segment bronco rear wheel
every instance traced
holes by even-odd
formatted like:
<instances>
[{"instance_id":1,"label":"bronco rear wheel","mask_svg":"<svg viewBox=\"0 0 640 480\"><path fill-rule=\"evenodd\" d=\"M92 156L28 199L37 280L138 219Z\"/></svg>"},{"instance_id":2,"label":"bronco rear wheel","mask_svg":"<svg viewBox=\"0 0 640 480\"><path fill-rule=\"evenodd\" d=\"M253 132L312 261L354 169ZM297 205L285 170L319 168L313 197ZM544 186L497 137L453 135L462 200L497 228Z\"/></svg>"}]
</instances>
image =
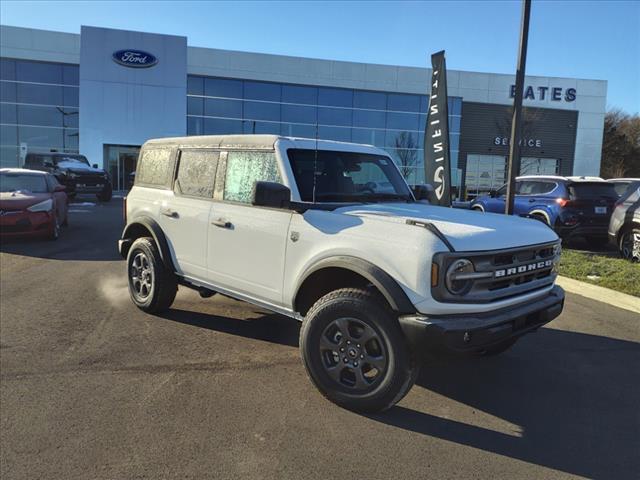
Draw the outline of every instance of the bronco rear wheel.
<instances>
[{"instance_id":1,"label":"bronco rear wheel","mask_svg":"<svg viewBox=\"0 0 640 480\"><path fill-rule=\"evenodd\" d=\"M127 260L129 290L132 301L142 310L149 313L156 313L168 309L174 301L177 291L177 283L174 273L168 270L162 261L155 242L150 238L138 238L133 243L128 253Z\"/></svg>"},{"instance_id":2,"label":"bronco rear wheel","mask_svg":"<svg viewBox=\"0 0 640 480\"><path fill-rule=\"evenodd\" d=\"M397 320L389 309L371 292L362 289L346 288L331 292L318 300L309 311L300 332L300 345L303 362L310 378L323 395L331 401L347 409L363 412L378 412L389 408L399 401L411 388L417 376L418 366L413 360L411 353Z\"/></svg>"}]
</instances>

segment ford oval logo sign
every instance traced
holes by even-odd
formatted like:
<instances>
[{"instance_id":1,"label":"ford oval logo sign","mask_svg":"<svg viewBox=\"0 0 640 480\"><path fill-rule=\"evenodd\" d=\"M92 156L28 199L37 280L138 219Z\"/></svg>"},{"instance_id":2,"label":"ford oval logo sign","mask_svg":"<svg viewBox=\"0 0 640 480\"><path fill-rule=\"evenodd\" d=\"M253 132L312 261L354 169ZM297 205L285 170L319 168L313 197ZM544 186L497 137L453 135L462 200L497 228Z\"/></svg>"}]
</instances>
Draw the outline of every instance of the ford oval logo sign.
<instances>
[{"instance_id":1,"label":"ford oval logo sign","mask_svg":"<svg viewBox=\"0 0 640 480\"><path fill-rule=\"evenodd\" d=\"M127 50L121 50L114 52L112 56L114 61L119 64L127 67L138 68L146 68L154 66L158 63L158 59L150 53L138 50L129 49Z\"/></svg>"}]
</instances>

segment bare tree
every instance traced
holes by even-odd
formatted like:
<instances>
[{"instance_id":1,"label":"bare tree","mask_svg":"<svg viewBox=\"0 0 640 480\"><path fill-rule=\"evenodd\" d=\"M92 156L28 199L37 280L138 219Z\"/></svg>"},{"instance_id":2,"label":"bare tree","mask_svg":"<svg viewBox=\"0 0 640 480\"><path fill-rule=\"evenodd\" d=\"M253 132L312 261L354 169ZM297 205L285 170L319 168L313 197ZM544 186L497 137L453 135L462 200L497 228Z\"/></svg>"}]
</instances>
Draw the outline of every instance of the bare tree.
<instances>
[{"instance_id":1,"label":"bare tree","mask_svg":"<svg viewBox=\"0 0 640 480\"><path fill-rule=\"evenodd\" d=\"M627 114L619 109L614 109L607 112L605 116L604 127L602 152L601 175L606 178L635 177L640 177L640 116Z\"/></svg>"},{"instance_id":2,"label":"bare tree","mask_svg":"<svg viewBox=\"0 0 640 480\"><path fill-rule=\"evenodd\" d=\"M416 165L418 157L418 147L415 136L408 132L402 131L395 137L395 149L396 149L400 164L398 165L403 176L407 178Z\"/></svg>"}]
</instances>

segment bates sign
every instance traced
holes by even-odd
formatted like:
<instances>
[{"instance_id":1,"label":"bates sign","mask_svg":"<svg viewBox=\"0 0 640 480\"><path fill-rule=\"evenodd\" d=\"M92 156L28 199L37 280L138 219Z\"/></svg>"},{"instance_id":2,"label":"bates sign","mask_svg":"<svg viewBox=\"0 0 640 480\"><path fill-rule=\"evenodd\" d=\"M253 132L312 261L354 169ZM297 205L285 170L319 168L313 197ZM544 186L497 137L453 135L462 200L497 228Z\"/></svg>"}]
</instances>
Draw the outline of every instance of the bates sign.
<instances>
[{"instance_id":1,"label":"bates sign","mask_svg":"<svg viewBox=\"0 0 640 480\"><path fill-rule=\"evenodd\" d=\"M137 68L146 68L154 66L158 63L158 59L153 55L147 52L129 49L130 50L120 50L113 53L112 57L115 62L126 67Z\"/></svg>"}]
</instances>

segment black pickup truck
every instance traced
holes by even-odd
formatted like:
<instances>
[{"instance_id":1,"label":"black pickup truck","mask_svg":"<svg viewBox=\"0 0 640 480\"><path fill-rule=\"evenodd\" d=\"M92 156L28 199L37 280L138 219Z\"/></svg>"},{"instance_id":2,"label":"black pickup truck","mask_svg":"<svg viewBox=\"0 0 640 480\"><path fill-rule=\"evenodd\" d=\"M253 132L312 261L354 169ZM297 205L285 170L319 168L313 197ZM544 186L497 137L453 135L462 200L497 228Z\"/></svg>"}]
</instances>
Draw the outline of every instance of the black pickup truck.
<instances>
[{"instance_id":1,"label":"black pickup truck","mask_svg":"<svg viewBox=\"0 0 640 480\"><path fill-rule=\"evenodd\" d=\"M77 194L95 194L99 201L107 202L111 200L112 194L112 183L109 174L104 170L98 168L95 163L92 167L85 156L77 154L61 153L54 152L50 153L27 153L24 168L34 170L46 171L52 174L66 187L66 191L69 197L73 197Z\"/></svg>"}]
</instances>

